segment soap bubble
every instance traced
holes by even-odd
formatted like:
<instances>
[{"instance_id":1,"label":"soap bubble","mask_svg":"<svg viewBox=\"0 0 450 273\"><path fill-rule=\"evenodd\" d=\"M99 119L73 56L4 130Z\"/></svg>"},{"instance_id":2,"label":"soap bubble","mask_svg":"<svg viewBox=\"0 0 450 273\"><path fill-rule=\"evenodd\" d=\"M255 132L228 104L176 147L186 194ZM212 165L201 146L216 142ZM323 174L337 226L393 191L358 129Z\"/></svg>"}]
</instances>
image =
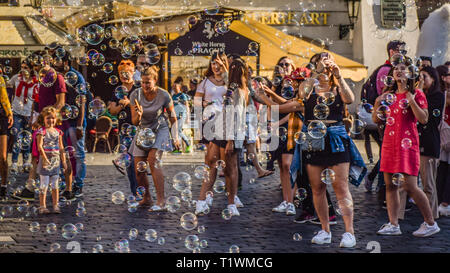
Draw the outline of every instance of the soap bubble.
<instances>
[{"instance_id":1,"label":"soap bubble","mask_svg":"<svg viewBox=\"0 0 450 273\"><path fill-rule=\"evenodd\" d=\"M206 227L202 225L203 226L199 226L197 230L198 230L198 233L204 233L206 229Z\"/></svg>"},{"instance_id":2,"label":"soap bubble","mask_svg":"<svg viewBox=\"0 0 450 273\"><path fill-rule=\"evenodd\" d=\"M197 166L194 171L194 176L198 179L202 180L208 177L209 173L209 166L205 165L207 164L202 164L204 165Z\"/></svg>"},{"instance_id":3,"label":"soap bubble","mask_svg":"<svg viewBox=\"0 0 450 273\"><path fill-rule=\"evenodd\" d=\"M137 196L142 197L144 196L146 191L145 187L141 186L139 186L138 188L137 186L136 192Z\"/></svg>"},{"instance_id":4,"label":"soap bubble","mask_svg":"<svg viewBox=\"0 0 450 273\"><path fill-rule=\"evenodd\" d=\"M433 116L435 117L439 117L440 115L441 114L439 109L434 109L432 112Z\"/></svg>"},{"instance_id":5,"label":"soap bubble","mask_svg":"<svg viewBox=\"0 0 450 273\"><path fill-rule=\"evenodd\" d=\"M59 243L52 243L50 246L50 252L53 252L51 253L58 251L61 247Z\"/></svg>"},{"instance_id":6,"label":"soap bubble","mask_svg":"<svg viewBox=\"0 0 450 273\"><path fill-rule=\"evenodd\" d=\"M350 131L351 133L357 135L362 133L366 125L363 121L359 119L355 119L351 126Z\"/></svg>"},{"instance_id":7,"label":"soap bubble","mask_svg":"<svg viewBox=\"0 0 450 273\"><path fill-rule=\"evenodd\" d=\"M184 201L190 201L192 198L192 193L190 189L188 188L184 189L181 193L181 199Z\"/></svg>"},{"instance_id":8,"label":"soap bubble","mask_svg":"<svg viewBox=\"0 0 450 273\"><path fill-rule=\"evenodd\" d=\"M92 253L103 253L104 251L103 246L100 244L95 244L92 249Z\"/></svg>"},{"instance_id":9,"label":"soap bubble","mask_svg":"<svg viewBox=\"0 0 450 273\"><path fill-rule=\"evenodd\" d=\"M408 99L404 98L406 99L401 99L399 102L399 107L402 109L407 109L409 107L409 103Z\"/></svg>"},{"instance_id":10,"label":"soap bubble","mask_svg":"<svg viewBox=\"0 0 450 273\"><path fill-rule=\"evenodd\" d=\"M138 230L136 228L132 228L131 230L130 228L129 235L129 239L131 240L135 240L138 236Z\"/></svg>"},{"instance_id":11,"label":"soap bubble","mask_svg":"<svg viewBox=\"0 0 450 273\"><path fill-rule=\"evenodd\" d=\"M113 85L113 86L118 84L119 80L117 76L115 75L113 75L109 77L108 80L109 84Z\"/></svg>"},{"instance_id":12,"label":"soap bubble","mask_svg":"<svg viewBox=\"0 0 450 273\"><path fill-rule=\"evenodd\" d=\"M192 250L197 247L199 246L199 239L197 235L187 235L185 239L185 247L190 250Z\"/></svg>"},{"instance_id":13,"label":"soap bubble","mask_svg":"<svg viewBox=\"0 0 450 273\"><path fill-rule=\"evenodd\" d=\"M390 126L393 126L395 122L395 121L394 117L388 117L386 120L386 124Z\"/></svg>"},{"instance_id":14,"label":"soap bubble","mask_svg":"<svg viewBox=\"0 0 450 273\"><path fill-rule=\"evenodd\" d=\"M329 168L325 169L321 172L321 181L326 184L328 185L332 184L335 180L335 172L331 169L327 169Z\"/></svg>"},{"instance_id":15,"label":"soap bubble","mask_svg":"<svg viewBox=\"0 0 450 273\"><path fill-rule=\"evenodd\" d=\"M138 172L146 172L147 170L147 166L148 168L147 162L143 161L141 161L136 164L136 168Z\"/></svg>"},{"instance_id":16,"label":"soap bubble","mask_svg":"<svg viewBox=\"0 0 450 273\"><path fill-rule=\"evenodd\" d=\"M165 238L164 237L160 237L159 239L158 237L158 244L160 245L164 245L165 243Z\"/></svg>"},{"instance_id":17,"label":"soap bubble","mask_svg":"<svg viewBox=\"0 0 450 273\"><path fill-rule=\"evenodd\" d=\"M389 107L385 105L382 105L378 107L377 112L377 117L381 120L385 120L390 116L391 112L390 108Z\"/></svg>"},{"instance_id":18,"label":"soap bubble","mask_svg":"<svg viewBox=\"0 0 450 273\"><path fill-rule=\"evenodd\" d=\"M49 234L55 234L57 230L57 227L55 223L50 223L48 224L47 224L46 228L46 232Z\"/></svg>"},{"instance_id":19,"label":"soap bubble","mask_svg":"<svg viewBox=\"0 0 450 273\"><path fill-rule=\"evenodd\" d=\"M192 184L191 177L188 173L184 172L178 172L173 178L173 186L176 190L181 192L182 191L187 188L190 188Z\"/></svg>"},{"instance_id":20,"label":"soap bubble","mask_svg":"<svg viewBox=\"0 0 450 273\"><path fill-rule=\"evenodd\" d=\"M320 94L317 98L317 104L324 104L329 106L330 105L334 103L335 99L335 94L332 92L327 92Z\"/></svg>"},{"instance_id":21,"label":"soap bubble","mask_svg":"<svg viewBox=\"0 0 450 273\"><path fill-rule=\"evenodd\" d=\"M77 227L77 233L79 233L84 230L84 225L81 223L77 223L78 224L75 224L76 229Z\"/></svg>"},{"instance_id":22,"label":"soap bubble","mask_svg":"<svg viewBox=\"0 0 450 273\"><path fill-rule=\"evenodd\" d=\"M385 76L381 78L381 79L385 86L390 87L392 87L394 85L395 81L395 79L391 76Z\"/></svg>"},{"instance_id":23,"label":"soap bubble","mask_svg":"<svg viewBox=\"0 0 450 273\"><path fill-rule=\"evenodd\" d=\"M151 148L156 140L156 135L153 131L153 130L149 128L144 128L146 129L140 130L137 132L136 143L141 146L144 147ZM133 125L130 125L127 130L127 134L130 134L130 136L134 136L136 133L137 128Z\"/></svg>"},{"instance_id":24,"label":"soap bubble","mask_svg":"<svg viewBox=\"0 0 450 273\"><path fill-rule=\"evenodd\" d=\"M214 192L219 193L219 194L224 192L226 188L226 184L225 182L221 180L217 180L214 184L213 188Z\"/></svg>"},{"instance_id":25,"label":"soap bubble","mask_svg":"<svg viewBox=\"0 0 450 273\"><path fill-rule=\"evenodd\" d=\"M112 38L114 39L111 39L108 43L109 47L112 49L116 49L120 46L120 42L116 39Z\"/></svg>"},{"instance_id":26,"label":"soap bubble","mask_svg":"<svg viewBox=\"0 0 450 273\"><path fill-rule=\"evenodd\" d=\"M142 41L138 36L134 35L131 36L126 38L125 38L122 44L122 48L125 53L129 55L136 55L141 52L142 48L143 50L143 45Z\"/></svg>"},{"instance_id":27,"label":"soap bubble","mask_svg":"<svg viewBox=\"0 0 450 273\"><path fill-rule=\"evenodd\" d=\"M187 20L189 24L189 25L193 26L197 24L198 20L198 19L196 15L190 15L187 19Z\"/></svg>"},{"instance_id":28,"label":"soap bubble","mask_svg":"<svg viewBox=\"0 0 450 273\"><path fill-rule=\"evenodd\" d=\"M404 64L406 61L406 59L404 55L397 53L392 56L391 57L390 61L393 67L394 65L394 67L400 64Z\"/></svg>"},{"instance_id":29,"label":"soap bubble","mask_svg":"<svg viewBox=\"0 0 450 273\"><path fill-rule=\"evenodd\" d=\"M229 23L225 21L219 21L218 23L217 21L214 27L214 31L215 29L216 33L221 34L221 35L227 33L229 30Z\"/></svg>"},{"instance_id":30,"label":"soap bubble","mask_svg":"<svg viewBox=\"0 0 450 273\"><path fill-rule=\"evenodd\" d=\"M201 248L205 248L209 245L208 244L207 240L203 239L205 240L201 240L199 244L199 245Z\"/></svg>"},{"instance_id":31,"label":"soap bubble","mask_svg":"<svg viewBox=\"0 0 450 273\"><path fill-rule=\"evenodd\" d=\"M232 212L227 208L221 211L223 212L221 214L223 219L226 220L230 220L232 216Z\"/></svg>"},{"instance_id":32,"label":"soap bubble","mask_svg":"<svg viewBox=\"0 0 450 273\"><path fill-rule=\"evenodd\" d=\"M132 213L136 212L139 205L139 203L135 201L131 202L128 202L128 210L131 214Z\"/></svg>"},{"instance_id":33,"label":"soap bubble","mask_svg":"<svg viewBox=\"0 0 450 273\"><path fill-rule=\"evenodd\" d=\"M76 85L78 81L78 77L76 73L72 71L68 71L65 75L64 77L66 82L73 86L75 86Z\"/></svg>"},{"instance_id":34,"label":"soap bubble","mask_svg":"<svg viewBox=\"0 0 450 273\"><path fill-rule=\"evenodd\" d=\"M37 222L32 222L31 224L30 222L29 229L30 231L34 233L34 232L38 232L40 229L40 224Z\"/></svg>"},{"instance_id":35,"label":"soap bubble","mask_svg":"<svg viewBox=\"0 0 450 273\"><path fill-rule=\"evenodd\" d=\"M126 146L122 144L118 144L114 149L113 151L117 154L118 153L126 153L128 149L127 148Z\"/></svg>"},{"instance_id":36,"label":"soap bubble","mask_svg":"<svg viewBox=\"0 0 450 273\"><path fill-rule=\"evenodd\" d=\"M122 191L117 191L112 194L112 202L117 205L120 204L121 204L125 202L125 196Z\"/></svg>"},{"instance_id":37,"label":"soap bubble","mask_svg":"<svg viewBox=\"0 0 450 273\"><path fill-rule=\"evenodd\" d=\"M412 147L412 143L411 139L407 138L405 138L401 140L401 147L404 149L408 149Z\"/></svg>"},{"instance_id":38,"label":"soap bubble","mask_svg":"<svg viewBox=\"0 0 450 273\"><path fill-rule=\"evenodd\" d=\"M301 201L305 200L306 199L308 194L307 195L307 190L303 188L299 188L297 194L297 198Z\"/></svg>"},{"instance_id":39,"label":"soap bubble","mask_svg":"<svg viewBox=\"0 0 450 273\"><path fill-rule=\"evenodd\" d=\"M259 48L259 44L255 42L250 42L248 46L249 51L252 52L257 52Z\"/></svg>"},{"instance_id":40,"label":"soap bubble","mask_svg":"<svg viewBox=\"0 0 450 273\"><path fill-rule=\"evenodd\" d=\"M60 113L62 120L67 120L71 118L72 116L72 107L70 105L66 104L60 109Z\"/></svg>"},{"instance_id":41,"label":"soap bubble","mask_svg":"<svg viewBox=\"0 0 450 273\"><path fill-rule=\"evenodd\" d=\"M86 215L86 210L83 206L83 208L77 208L76 211L76 216L81 217L87 216Z\"/></svg>"},{"instance_id":42,"label":"soap bubble","mask_svg":"<svg viewBox=\"0 0 450 273\"><path fill-rule=\"evenodd\" d=\"M303 132L299 131L294 134L294 139L297 144L301 144L300 145L305 143L306 141L306 134Z\"/></svg>"},{"instance_id":43,"label":"soap bubble","mask_svg":"<svg viewBox=\"0 0 450 273\"><path fill-rule=\"evenodd\" d=\"M302 240L302 236L298 233L294 233L293 236L293 240L296 241L301 241Z\"/></svg>"},{"instance_id":44,"label":"soap bubble","mask_svg":"<svg viewBox=\"0 0 450 273\"><path fill-rule=\"evenodd\" d=\"M221 160L217 160L216 163L216 169L220 171L224 169L226 165L225 162L226 161Z\"/></svg>"},{"instance_id":45,"label":"soap bubble","mask_svg":"<svg viewBox=\"0 0 450 273\"><path fill-rule=\"evenodd\" d=\"M396 97L395 94L391 93L387 93L389 94L386 94L384 100L382 102L383 105L391 106L396 101Z\"/></svg>"},{"instance_id":46,"label":"soap bubble","mask_svg":"<svg viewBox=\"0 0 450 273\"><path fill-rule=\"evenodd\" d=\"M180 221L181 226L186 230L192 230L196 228L198 224L197 216L189 211L181 216Z\"/></svg>"},{"instance_id":47,"label":"soap bubble","mask_svg":"<svg viewBox=\"0 0 450 273\"><path fill-rule=\"evenodd\" d=\"M98 54L94 54L91 61L94 66L102 66L105 62L105 58L103 54L101 53L96 53Z\"/></svg>"},{"instance_id":48,"label":"soap bubble","mask_svg":"<svg viewBox=\"0 0 450 273\"><path fill-rule=\"evenodd\" d=\"M56 82L57 78L57 72L54 70L56 69L50 68L45 67L41 69L38 74L39 76L39 81L43 86L47 87L51 87Z\"/></svg>"},{"instance_id":49,"label":"soap bubble","mask_svg":"<svg viewBox=\"0 0 450 273\"><path fill-rule=\"evenodd\" d=\"M399 187L402 186L405 181L405 176L401 173L396 173L392 175L392 182L394 185Z\"/></svg>"},{"instance_id":50,"label":"soap bubble","mask_svg":"<svg viewBox=\"0 0 450 273\"><path fill-rule=\"evenodd\" d=\"M129 245L129 241L125 239L123 239L115 243L115 251L121 253L126 253L130 252Z\"/></svg>"},{"instance_id":51,"label":"soap bubble","mask_svg":"<svg viewBox=\"0 0 450 273\"><path fill-rule=\"evenodd\" d=\"M73 105L69 106L72 108L72 114L70 118L72 119L76 119L78 117L79 113L79 108L77 106Z\"/></svg>"},{"instance_id":52,"label":"soap bubble","mask_svg":"<svg viewBox=\"0 0 450 273\"><path fill-rule=\"evenodd\" d=\"M327 131L327 128L325 124L321 121L311 121L307 128L308 134L313 138L318 139L322 138L326 135Z\"/></svg>"},{"instance_id":53,"label":"soap bubble","mask_svg":"<svg viewBox=\"0 0 450 273\"><path fill-rule=\"evenodd\" d=\"M105 32L104 33L104 29L100 26L96 24L91 24L84 29L83 36L82 36L87 43L91 45L97 45L101 43L103 41Z\"/></svg>"},{"instance_id":54,"label":"soap bubble","mask_svg":"<svg viewBox=\"0 0 450 273\"><path fill-rule=\"evenodd\" d=\"M106 111L106 106L104 102L102 100L98 99L93 99L89 104L88 109L88 113L93 115L94 117L98 118L98 117L103 115Z\"/></svg>"},{"instance_id":55,"label":"soap bubble","mask_svg":"<svg viewBox=\"0 0 450 273\"><path fill-rule=\"evenodd\" d=\"M180 199L176 196L171 196L167 198L166 203L167 210L172 213L174 213L181 207L181 203Z\"/></svg>"},{"instance_id":56,"label":"soap bubble","mask_svg":"<svg viewBox=\"0 0 450 273\"><path fill-rule=\"evenodd\" d=\"M117 165L125 169L126 168L130 166L131 162L131 157L128 153L124 153L120 155L119 156L119 157L115 159L114 160L116 164Z\"/></svg>"},{"instance_id":57,"label":"soap bubble","mask_svg":"<svg viewBox=\"0 0 450 273\"><path fill-rule=\"evenodd\" d=\"M69 224L65 224L62 228L62 235L65 239L69 240L74 238L77 235L78 231L75 225L68 223Z\"/></svg>"},{"instance_id":58,"label":"soap bubble","mask_svg":"<svg viewBox=\"0 0 450 273\"><path fill-rule=\"evenodd\" d=\"M150 242L155 242L157 239L157 231L153 229L148 229L147 231L146 229L145 235L145 239Z\"/></svg>"},{"instance_id":59,"label":"soap bubble","mask_svg":"<svg viewBox=\"0 0 450 273\"><path fill-rule=\"evenodd\" d=\"M282 89L281 92L282 97L288 100L293 98L295 94L295 91L291 84L285 84Z\"/></svg>"},{"instance_id":60,"label":"soap bubble","mask_svg":"<svg viewBox=\"0 0 450 273\"><path fill-rule=\"evenodd\" d=\"M328 116L330 111L328 106L324 104L318 104L314 107L313 111L314 117L318 119L326 119Z\"/></svg>"},{"instance_id":61,"label":"soap bubble","mask_svg":"<svg viewBox=\"0 0 450 273\"><path fill-rule=\"evenodd\" d=\"M229 252L230 253L240 253L240 250L238 246L236 245L232 245L231 247L230 245Z\"/></svg>"},{"instance_id":62,"label":"soap bubble","mask_svg":"<svg viewBox=\"0 0 450 273\"><path fill-rule=\"evenodd\" d=\"M414 79L418 78L420 73L420 69L416 66L415 65L411 65L407 67L406 72L405 74L408 79Z\"/></svg>"},{"instance_id":63,"label":"soap bubble","mask_svg":"<svg viewBox=\"0 0 450 273\"><path fill-rule=\"evenodd\" d=\"M114 69L112 64L110 63L105 63L104 65L103 63L102 71L107 74L112 73Z\"/></svg>"}]
</instances>

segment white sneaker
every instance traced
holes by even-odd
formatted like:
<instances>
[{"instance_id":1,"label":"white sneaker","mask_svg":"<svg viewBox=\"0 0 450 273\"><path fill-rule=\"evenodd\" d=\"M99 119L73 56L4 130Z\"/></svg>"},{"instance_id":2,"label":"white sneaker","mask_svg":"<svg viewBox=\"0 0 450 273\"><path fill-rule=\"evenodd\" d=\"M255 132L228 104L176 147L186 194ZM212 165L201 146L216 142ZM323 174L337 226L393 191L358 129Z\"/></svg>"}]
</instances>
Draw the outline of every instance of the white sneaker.
<instances>
[{"instance_id":1,"label":"white sneaker","mask_svg":"<svg viewBox=\"0 0 450 273\"><path fill-rule=\"evenodd\" d=\"M286 210L286 215L296 215L296 211L295 207L293 203L287 203Z\"/></svg>"},{"instance_id":2,"label":"white sneaker","mask_svg":"<svg viewBox=\"0 0 450 273\"><path fill-rule=\"evenodd\" d=\"M377 234L382 235L400 235L402 234L400 228L400 226L395 226L390 223L387 223L382 226L378 232L377 230Z\"/></svg>"},{"instance_id":3,"label":"white sneaker","mask_svg":"<svg viewBox=\"0 0 450 273\"><path fill-rule=\"evenodd\" d=\"M283 213L281 212L286 212L287 204L286 200L285 202L284 200L281 204L276 207L271 210L274 212L278 212Z\"/></svg>"},{"instance_id":4,"label":"white sneaker","mask_svg":"<svg viewBox=\"0 0 450 273\"><path fill-rule=\"evenodd\" d=\"M203 214L208 214L206 213L209 209L209 207L206 201L202 200L198 200L196 203L196 208L195 213L196 215Z\"/></svg>"},{"instance_id":5,"label":"white sneaker","mask_svg":"<svg viewBox=\"0 0 450 273\"><path fill-rule=\"evenodd\" d=\"M427 222L422 223L419 229L414 232L413 233L414 236L419 237L427 237L439 232L440 230L440 228L438 226L436 220L434 224L434 225L431 226L426 223Z\"/></svg>"},{"instance_id":6,"label":"white sneaker","mask_svg":"<svg viewBox=\"0 0 450 273\"><path fill-rule=\"evenodd\" d=\"M328 244L332 243L331 242L331 232L329 233L323 230L320 230L317 235L312 238L311 243L315 244L319 244L319 245L327 243Z\"/></svg>"},{"instance_id":7,"label":"white sneaker","mask_svg":"<svg viewBox=\"0 0 450 273\"><path fill-rule=\"evenodd\" d=\"M18 172L18 167L17 163L12 163L10 169L11 172L16 173Z\"/></svg>"},{"instance_id":8,"label":"white sneaker","mask_svg":"<svg viewBox=\"0 0 450 273\"><path fill-rule=\"evenodd\" d=\"M243 203L241 202L237 195L236 195L234 199L234 204L235 202L236 207L241 208L239 207L244 207Z\"/></svg>"},{"instance_id":9,"label":"white sneaker","mask_svg":"<svg viewBox=\"0 0 450 273\"><path fill-rule=\"evenodd\" d=\"M438 211L441 216L450 216L450 205L446 207L445 207L441 204L440 206L439 204Z\"/></svg>"},{"instance_id":10,"label":"white sneaker","mask_svg":"<svg viewBox=\"0 0 450 273\"><path fill-rule=\"evenodd\" d=\"M207 205L211 207L212 206L213 198L210 194L207 194L206 197L205 202L206 200Z\"/></svg>"},{"instance_id":11,"label":"white sneaker","mask_svg":"<svg viewBox=\"0 0 450 273\"><path fill-rule=\"evenodd\" d=\"M236 205L234 204L230 204L232 205L228 205L227 209L228 207L228 209L232 214L232 216L240 216L240 214L238 210Z\"/></svg>"},{"instance_id":12,"label":"white sneaker","mask_svg":"<svg viewBox=\"0 0 450 273\"><path fill-rule=\"evenodd\" d=\"M355 246L356 244L356 240L354 235L348 232L345 232L342 236L341 242L340 243L340 247L350 248Z\"/></svg>"}]
</instances>

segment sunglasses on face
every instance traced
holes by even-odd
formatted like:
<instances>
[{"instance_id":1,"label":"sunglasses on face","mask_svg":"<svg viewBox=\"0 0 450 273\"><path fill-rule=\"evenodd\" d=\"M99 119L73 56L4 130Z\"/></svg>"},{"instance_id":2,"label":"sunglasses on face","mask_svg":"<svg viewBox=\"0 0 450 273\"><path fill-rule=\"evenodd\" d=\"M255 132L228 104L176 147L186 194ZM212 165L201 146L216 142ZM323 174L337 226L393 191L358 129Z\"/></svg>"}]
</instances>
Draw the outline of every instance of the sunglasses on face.
<instances>
[{"instance_id":1,"label":"sunglasses on face","mask_svg":"<svg viewBox=\"0 0 450 273\"><path fill-rule=\"evenodd\" d=\"M138 64L145 67L146 66L150 66L151 64L147 62L142 62Z\"/></svg>"},{"instance_id":2,"label":"sunglasses on face","mask_svg":"<svg viewBox=\"0 0 450 273\"><path fill-rule=\"evenodd\" d=\"M292 64L288 63L280 63L279 66L284 67L288 67Z\"/></svg>"}]
</instances>

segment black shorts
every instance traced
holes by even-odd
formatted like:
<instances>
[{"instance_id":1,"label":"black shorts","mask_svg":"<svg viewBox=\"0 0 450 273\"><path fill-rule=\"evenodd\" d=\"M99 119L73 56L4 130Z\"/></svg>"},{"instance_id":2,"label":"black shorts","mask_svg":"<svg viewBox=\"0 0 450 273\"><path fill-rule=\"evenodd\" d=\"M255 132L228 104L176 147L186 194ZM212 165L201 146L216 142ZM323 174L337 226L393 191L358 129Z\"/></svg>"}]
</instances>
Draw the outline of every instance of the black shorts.
<instances>
[{"instance_id":1,"label":"black shorts","mask_svg":"<svg viewBox=\"0 0 450 273\"><path fill-rule=\"evenodd\" d=\"M342 163L350 162L350 157L349 140L345 139L341 139L344 145L345 151L343 152L332 153L331 145L329 136L326 136L325 141L325 147L323 151L317 152L303 152L303 159L305 164L309 164L317 166L333 166Z\"/></svg>"},{"instance_id":2,"label":"black shorts","mask_svg":"<svg viewBox=\"0 0 450 273\"><path fill-rule=\"evenodd\" d=\"M227 142L227 140L218 140L214 139L209 142L211 142L215 144L221 148L226 148Z\"/></svg>"},{"instance_id":3,"label":"black shorts","mask_svg":"<svg viewBox=\"0 0 450 273\"><path fill-rule=\"evenodd\" d=\"M7 135L8 133L8 118L4 116L0 116L0 135Z\"/></svg>"}]
</instances>

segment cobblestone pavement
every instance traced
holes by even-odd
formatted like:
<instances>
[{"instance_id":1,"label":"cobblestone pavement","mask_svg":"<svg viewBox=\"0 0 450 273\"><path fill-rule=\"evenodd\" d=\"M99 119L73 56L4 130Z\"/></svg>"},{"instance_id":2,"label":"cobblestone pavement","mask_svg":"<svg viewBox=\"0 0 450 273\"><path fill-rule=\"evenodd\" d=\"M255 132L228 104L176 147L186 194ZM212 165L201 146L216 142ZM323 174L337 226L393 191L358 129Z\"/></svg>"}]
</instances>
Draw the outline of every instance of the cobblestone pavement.
<instances>
[{"instance_id":1,"label":"cobblestone pavement","mask_svg":"<svg viewBox=\"0 0 450 273\"><path fill-rule=\"evenodd\" d=\"M231 245L238 245L242 253L365 253L379 250L383 253L390 252L450 252L450 217L438 219L441 232L429 238L417 238L411 235L423 221L415 205L400 224L404 235L391 237L384 237L376 235L378 228L387 221L387 212L378 206L375 194L365 193L363 187L350 186L354 201L355 220L354 224L357 243L355 249L340 249L339 244L344 228L342 218L338 218L338 224L332 227L332 244L324 246L311 245L311 239L320 226L311 224L298 224L293 222L294 217L272 212L271 209L281 202L281 193L278 170L274 175L249 183L249 179L256 176L255 170L247 171L242 167L244 176L243 187L238 196L246 206L239 209L241 216L225 220L221 217L221 212L226 206L226 194L216 194L211 212L206 216L198 217L198 225L207 227L205 233L199 233L197 229L190 231L184 230L180 225L180 216L186 212L194 212L194 207L188 207L185 202L176 213L151 213L142 208L133 213L128 212L126 203L117 206L111 202L111 193L120 190L126 195L130 193L126 177L121 175L112 165L102 162L111 162L108 156L100 154L95 156L88 155L89 166L84 191L84 196L68 206L63 207L60 215L35 216L28 217L17 211L17 201L10 200L1 202L0 207L14 206L14 213L0 220L0 253L13 252L50 252L51 243L59 243L62 247L55 252L70 252L72 248L68 242L73 241L79 242L81 252L92 252L93 245L101 244L106 252L114 252L114 244L121 239L127 239L129 230L134 227L140 231L136 240L129 240L130 252L156 252L171 253L190 252L184 245L184 238L191 233L199 236L200 240L206 239L209 245L201 252L208 253L221 253L228 252ZM193 179L192 190L194 200L198 197L200 181L193 177L194 165L202 161L202 154L193 157L179 156L168 156L164 162L165 186L166 196L180 195L172 186L171 179L177 172L184 171L190 173ZM64 239L61 235L61 227L67 223L84 223L84 230L71 240ZM146 241L144 237L145 229L155 229L158 233L158 237L165 237L164 245ZM87 214L85 217L77 217L75 211L80 200L84 201ZM50 223L55 223L58 230L56 234L48 234L45 226ZM29 227L30 222L39 222L40 230L34 233L30 232ZM17 176L17 182L13 183L12 188L24 183L25 174ZM300 241L293 241L293 233L298 233L304 238ZM154 199L154 189L151 182L151 191ZM13 238L12 242L6 242L9 236ZM38 206L37 201L31 205Z\"/></svg>"}]
</instances>

